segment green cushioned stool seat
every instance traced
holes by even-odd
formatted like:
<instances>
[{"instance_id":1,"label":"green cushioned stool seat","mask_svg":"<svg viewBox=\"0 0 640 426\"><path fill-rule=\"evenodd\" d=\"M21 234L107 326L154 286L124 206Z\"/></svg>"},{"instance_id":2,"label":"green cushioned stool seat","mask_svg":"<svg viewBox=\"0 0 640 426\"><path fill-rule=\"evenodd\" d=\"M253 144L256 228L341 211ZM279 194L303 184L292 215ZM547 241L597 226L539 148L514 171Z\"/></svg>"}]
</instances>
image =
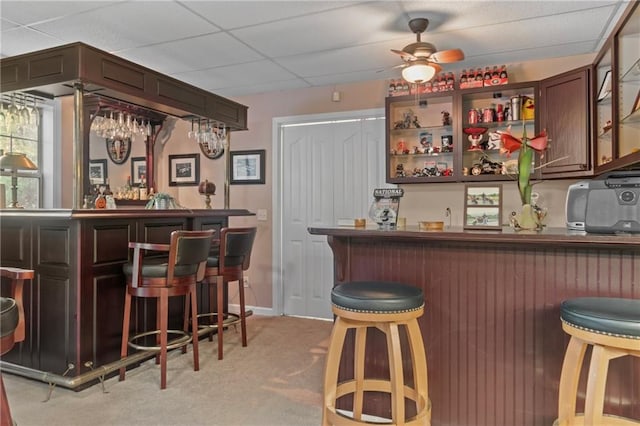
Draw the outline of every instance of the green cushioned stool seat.
<instances>
[{"instance_id":1,"label":"green cushioned stool seat","mask_svg":"<svg viewBox=\"0 0 640 426\"><path fill-rule=\"evenodd\" d=\"M324 386L323 426L350 426L370 424L366 415L385 416L393 425L416 426L426 426L430 424L431 406L428 395L427 364L423 340L417 320L424 312L424 294L421 288L396 282L378 281L344 282L335 286L331 293L332 311L336 316L326 360ZM368 357L374 354L366 349L368 328L376 329L385 334L389 373L388 378L370 377L366 370ZM350 378L338 377L341 363L345 339L349 330L355 331L353 350L353 373ZM352 395L351 407L338 406L338 401L348 395ZM412 379L405 382L404 366L410 366ZM406 331L406 341L400 338L399 328ZM388 399L376 397L375 393L389 394ZM345 371L340 376L347 376L349 372ZM372 402L367 406L365 400Z\"/></svg>"},{"instance_id":2,"label":"green cushioned stool seat","mask_svg":"<svg viewBox=\"0 0 640 426\"><path fill-rule=\"evenodd\" d=\"M356 282L340 284L333 288L331 295L332 305L348 310L366 312L383 312L385 313L411 311L421 308L424 304L424 298L423 291L419 288L394 282L365 281L367 282Z\"/></svg>"},{"instance_id":3,"label":"green cushioned stool seat","mask_svg":"<svg viewBox=\"0 0 640 426\"><path fill-rule=\"evenodd\" d=\"M571 336L565 355L560 379L558 397L558 418L554 424L558 426L571 425L605 425L609 426L630 425L640 425L640 420L610 415L608 411L610 407L605 407L605 401L611 401L605 395L610 360L626 356L640 357L640 300L606 297L581 297L562 301L560 308L560 314L563 330ZM581 372L588 347L592 348L588 368L587 383L581 387ZM577 412L577 400L584 395L584 413ZM629 374L625 371L618 371L614 374ZM625 396L617 395L613 399ZM633 395L627 396L633 400Z\"/></svg>"},{"instance_id":4,"label":"green cushioned stool seat","mask_svg":"<svg viewBox=\"0 0 640 426\"><path fill-rule=\"evenodd\" d=\"M18 325L19 319L19 309L14 299L2 297L0 300L0 337L3 337L9 335L15 331Z\"/></svg>"},{"instance_id":5,"label":"green cushioned stool seat","mask_svg":"<svg viewBox=\"0 0 640 426\"><path fill-rule=\"evenodd\" d=\"M586 297L567 300L561 303L561 320L576 327L612 335L640 339L640 300L619 298L593 297Z\"/></svg>"}]
</instances>

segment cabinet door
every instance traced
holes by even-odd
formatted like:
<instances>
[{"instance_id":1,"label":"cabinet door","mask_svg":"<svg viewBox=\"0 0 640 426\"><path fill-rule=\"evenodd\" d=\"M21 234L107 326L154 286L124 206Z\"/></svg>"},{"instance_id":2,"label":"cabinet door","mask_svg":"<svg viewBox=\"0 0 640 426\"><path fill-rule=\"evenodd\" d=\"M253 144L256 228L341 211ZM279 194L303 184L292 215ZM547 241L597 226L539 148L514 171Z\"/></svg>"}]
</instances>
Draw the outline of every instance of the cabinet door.
<instances>
[{"instance_id":1,"label":"cabinet door","mask_svg":"<svg viewBox=\"0 0 640 426\"><path fill-rule=\"evenodd\" d=\"M453 100L453 96L434 96L420 95L419 99L414 96L393 97L387 98L386 105L387 139L387 183L411 183L449 181L454 180L454 161Z\"/></svg>"},{"instance_id":2,"label":"cabinet door","mask_svg":"<svg viewBox=\"0 0 640 426\"><path fill-rule=\"evenodd\" d=\"M536 95L537 87L535 83L519 83L499 86L462 90L460 96L462 131L460 145L462 153L462 180L467 181L500 180L513 180L518 171L517 165L518 151L506 153L501 150L500 133L509 131L514 137L521 139L526 129L526 135L531 139L537 131L536 120L536 110L538 110Z\"/></svg>"},{"instance_id":3,"label":"cabinet door","mask_svg":"<svg viewBox=\"0 0 640 426\"><path fill-rule=\"evenodd\" d=\"M627 19L617 35L615 45L617 49L617 79L613 79L617 84L617 121L618 128L616 148L618 158L629 156L634 156L636 162L640 161L640 8L636 5L635 9Z\"/></svg>"},{"instance_id":4,"label":"cabinet door","mask_svg":"<svg viewBox=\"0 0 640 426\"><path fill-rule=\"evenodd\" d=\"M594 108L595 131L594 156L594 163L596 167L601 167L613 160L613 130L612 119L613 115L612 74L612 50L609 43L596 63L594 69L595 88L596 92L594 97L595 101Z\"/></svg>"},{"instance_id":5,"label":"cabinet door","mask_svg":"<svg viewBox=\"0 0 640 426\"><path fill-rule=\"evenodd\" d=\"M590 66L581 68L544 80L540 82L540 127L546 130L551 142L542 161L544 165L541 169L543 177L561 177L584 176L591 173L592 168L590 150L589 103L589 82Z\"/></svg>"}]
</instances>

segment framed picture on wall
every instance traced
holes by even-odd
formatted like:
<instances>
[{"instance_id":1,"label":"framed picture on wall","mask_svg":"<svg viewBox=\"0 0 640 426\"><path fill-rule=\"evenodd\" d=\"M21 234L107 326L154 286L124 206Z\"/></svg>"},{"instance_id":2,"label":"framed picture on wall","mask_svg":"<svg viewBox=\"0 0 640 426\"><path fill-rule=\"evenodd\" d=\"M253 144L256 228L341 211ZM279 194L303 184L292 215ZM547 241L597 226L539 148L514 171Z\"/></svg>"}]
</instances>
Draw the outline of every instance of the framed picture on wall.
<instances>
[{"instance_id":1,"label":"framed picture on wall","mask_svg":"<svg viewBox=\"0 0 640 426\"><path fill-rule=\"evenodd\" d=\"M194 186L199 184L199 175L200 177L199 164L200 154L194 153L196 154L191 154L169 155L169 186Z\"/></svg>"},{"instance_id":2,"label":"framed picture on wall","mask_svg":"<svg viewBox=\"0 0 640 426\"><path fill-rule=\"evenodd\" d=\"M106 185L108 176L107 161L106 159L99 159L95 160L89 160L89 178L91 185Z\"/></svg>"},{"instance_id":3,"label":"framed picture on wall","mask_svg":"<svg viewBox=\"0 0 640 426\"><path fill-rule=\"evenodd\" d=\"M230 184L265 184L265 150L249 150L247 151L231 151L230 154L231 166L232 170Z\"/></svg>"},{"instance_id":4,"label":"framed picture on wall","mask_svg":"<svg viewBox=\"0 0 640 426\"><path fill-rule=\"evenodd\" d=\"M147 178L146 177L147 173L146 166L146 157L132 157L131 162L131 182L132 186L139 186L143 177Z\"/></svg>"},{"instance_id":5,"label":"framed picture on wall","mask_svg":"<svg viewBox=\"0 0 640 426\"><path fill-rule=\"evenodd\" d=\"M463 228L468 229L491 229L502 230L502 184L466 184L465 189L464 218Z\"/></svg>"}]
</instances>

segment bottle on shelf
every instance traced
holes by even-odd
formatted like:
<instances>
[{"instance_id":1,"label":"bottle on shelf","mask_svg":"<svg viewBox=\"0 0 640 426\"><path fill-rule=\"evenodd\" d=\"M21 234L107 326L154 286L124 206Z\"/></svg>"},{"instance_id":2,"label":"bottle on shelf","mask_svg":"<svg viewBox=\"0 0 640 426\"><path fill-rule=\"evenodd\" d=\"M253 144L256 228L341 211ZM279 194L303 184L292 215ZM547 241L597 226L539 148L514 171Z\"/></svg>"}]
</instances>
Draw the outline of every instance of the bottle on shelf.
<instances>
[{"instance_id":1,"label":"bottle on shelf","mask_svg":"<svg viewBox=\"0 0 640 426\"><path fill-rule=\"evenodd\" d=\"M482 81L483 79L483 75L481 67L480 69L479 67L476 71L475 77L475 81Z\"/></svg>"},{"instance_id":2,"label":"bottle on shelf","mask_svg":"<svg viewBox=\"0 0 640 426\"><path fill-rule=\"evenodd\" d=\"M146 180L145 175L141 175L141 181L139 189L139 199L142 200L146 200L148 196L148 194L146 184Z\"/></svg>"},{"instance_id":3,"label":"bottle on shelf","mask_svg":"<svg viewBox=\"0 0 640 426\"><path fill-rule=\"evenodd\" d=\"M491 80L491 71L489 67L487 66L483 75L483 80L485 80L487 82Z\"/></svg>"},{"instance_id":4,"label":"bottle on shelf","mask_svg":"<svg viewBox=\"0 0 640 426\"><path fill-rule=\"evenodd\" d=\"M461 85L467 82L467 74L466 69L463 69L460 76L460 80L459 80Z\"/></svg>"},{"instance_id":5,"label":"bottle on shelf","mask_svg":"<svg viewBox=\"0 0 640 426\"><path fill-rule=\"evenodd\" d=\"M500 71L500 78L503 79L507 79L508 77L507 72L506 65L502 65Z\"/></svg>"}]
</instances>

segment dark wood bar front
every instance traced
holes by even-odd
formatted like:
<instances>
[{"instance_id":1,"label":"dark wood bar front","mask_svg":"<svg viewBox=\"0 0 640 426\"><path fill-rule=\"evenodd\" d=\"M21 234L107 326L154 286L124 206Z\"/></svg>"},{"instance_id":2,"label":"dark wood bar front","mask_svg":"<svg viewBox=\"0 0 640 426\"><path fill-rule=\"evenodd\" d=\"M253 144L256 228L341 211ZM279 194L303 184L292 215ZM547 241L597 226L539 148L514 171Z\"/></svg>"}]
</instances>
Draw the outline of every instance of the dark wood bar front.
<instances>
[{"instance_id":1,"label":"dark wood bar front","mask_svg":"<svg viewBox=\"0 0 640 426\"><path fill-rule=\"evenodd\" d=\"M117 210L5 210L0 213L1 241L0 265L35 270L35 278L23 289L27 331L25 341L3 357L3 362L22 366L32 370L62 375L73 364L66 377L78 376L120 358L125 280L121 267L129 258L128 242L169 243L170 233L175 230L219 230L228 224L229 216L247 216L253 214L245 210ZM142 330L155 329L155 305L142 302L136 305L132 329ZM183 300L170 304L170 328L182 329ZM208 284L198 288L201 312L209 312Z\"/></svg>"},{"instance_id":2,"label":"dark wood bar front","mask_svg":"<svg viewBox=\"0 0 640 426\"><path fill-rule=\"evenodd\" d=\"M573 234L563 229L548 229L538 234L516 233L509 229L499 232L448 230L444 232L421 232L416 229L389 231L369 229L310 227L310 234L326 235L334 255L335 283L362 280L382 280L404 282L421 287L425 293L426 311L420 321L428 362L429 393L433 405L432 425L520 425L551 425L557 416L558 387L564 352L569 339L562 330L558 307L563 299L582 296L608 296L640 299L640 236ZM640 359L624 356L611 362L604 412L640 419ZM367 366L367 374L379 375L385 365L386 349L384 341L373 334ZM341 376L350 372L352 360L346 358L341 366ZM379 401L369 401L368 413L378 414ZM348 343L345 355L353 352L353 343ZM584 401L578 400L578 411L583 411Z\"/></svg>"}]
</instances>

